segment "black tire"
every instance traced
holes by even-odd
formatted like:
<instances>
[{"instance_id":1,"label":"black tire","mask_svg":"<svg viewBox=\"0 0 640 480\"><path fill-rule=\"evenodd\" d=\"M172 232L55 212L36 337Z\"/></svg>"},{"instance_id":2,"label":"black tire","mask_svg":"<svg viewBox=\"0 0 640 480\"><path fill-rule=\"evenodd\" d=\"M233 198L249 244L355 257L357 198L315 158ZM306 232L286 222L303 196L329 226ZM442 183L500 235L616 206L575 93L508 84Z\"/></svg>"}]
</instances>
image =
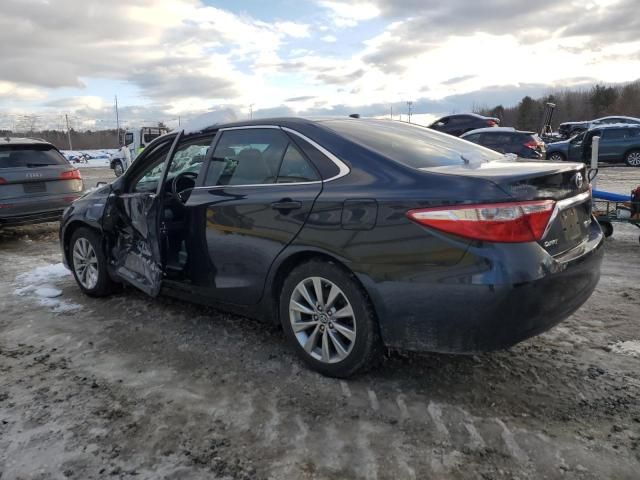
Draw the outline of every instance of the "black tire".
<instances>
[{"instance_id":1,"label":"black tire","mask_svg":"<svg viewBox=\"0 0 640 480\"><path fill-rule=\"evenodd\" d=\"M633 167L640 167L640 150L636 149L637 150L632 150L626 153L625 158L625 162L628 166Z\"/></svg>"},{"instance_id":2,"label":"black tire","mask_svg":"<svg viewBox=\"0 0 640 480\"><path fill-rule=\"evenodd\" d=\"M547 159L551 161L564 161L567 159L566 158L562 153L558 152L552 152L552 153L547 155ZM552 158L556 155L557 159Z\"/></svg>"},{"instance_id":3,"label":"black tire","mask_svg":"<svg viewBox=\"0 0 640 480\"><path fill-rule=\"evenodd\" d=\"M117 161L115 162L114 163L114 174L117 176L115 177L120 177L124 172L124 168L121 161Z\"/></svg>"},{"instance_id":4,"label":"black tire","mask_svg":"<svg viewBox=\"0 0 640 480\"><path fill-rule=\"evenodd\" d=\"M79 287L86 294L93 297L101 297L106 296L112 293L117 285L108 274L106 257L102 248L102 242L98 233L89 228L81 227L74 232L69 243L69 265ZM77 242L82 239L88 241L95 253L95 257L97 261L97 280L94 285L87 287L79 277L76 266L77 264L74 258L74 249Z\"/></svg>"},{"instance_id":5,"label":"black tire","mask_svg":"<svg viewBox=\"0 0 640 480\"><path fill-rule=\"evenodd\" d=\"M366 293L351 273L329 261L312 260L300 265L290 272L284 283L280 293L279 308L280 319L287 339L301 359L312 369L326 376L341 378L346 378L365 371L373 367L382 359L383 347L380 336L378 323L373 309ZM295 290L301 283L313 277L319 277L337 286L343 295L344 300L348 301L353 312L351 320L354 324L355 340L350 343L351 349L344 359L331 363L316 359L301 344L293 329L289 306ZM326 323L326 329L328 334L332 323ZM336 330L332 328L333 335L338 336ZM326 283L325 288L330 288Z\"/></svg>"},{"instance_id":6,"label":"black tire","mask_svg":"<svg viewBox=\"0 0 640 480\"><path fill-rule=\"evenodd\" d=\"M604 222L599 222L601 227L604 234L607 238L612 236L614 230L613 227L612 223L607 221L602 221Z\"/></svg>"}]
</instances>

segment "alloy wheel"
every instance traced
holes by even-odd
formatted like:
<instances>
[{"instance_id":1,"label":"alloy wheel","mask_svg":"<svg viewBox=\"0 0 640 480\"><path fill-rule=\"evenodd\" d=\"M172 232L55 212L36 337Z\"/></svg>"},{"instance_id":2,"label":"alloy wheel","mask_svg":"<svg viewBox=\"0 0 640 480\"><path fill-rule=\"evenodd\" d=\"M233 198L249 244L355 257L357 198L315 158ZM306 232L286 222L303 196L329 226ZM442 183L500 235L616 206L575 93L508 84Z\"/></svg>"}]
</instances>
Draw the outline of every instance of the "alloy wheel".
<instances>
[{"instance_id":1,"label":"alloy wheel","mask_svg":"<svg viewBox=\"0 0 640 480\"><path fill-rule=\"evenodd\" d=\"M550 156L550 160L558 162L563 161L563 159L562 155L555 153Z\"/></svg>"},{"instance_id":2,"label":"alloy wheel","mask_svg":"<svg viewBox=\"0 0 640 480\"><path fill-rule=\"evenodd\" d=\"M96 287L98 280L98 260L94 249L90 242L85 238L81 237L76 240L73 249L73 266L78 280L84 288L90 290Z\"/></svg>"},{"instance_id":3,"label":"alloy wheel","mask_svg":"<svg viewBox=\"0 0 640 480\"><path fill-rule=\"evenodd\" d=\"M636 167L640 167L640 152L635 151L628 154L627 159L627 163L632 166Z\"/></svg>"},{"instance_id":4,"label":"alloy wheel","mask_svg":"<svg viewBox=\"0 0 640 480\"><path fill-rule=\"evenodd\" d=\"M356 335L355 315L351 304L342 290L334 283L324 278L318 277L308 277L300 282L292 292L289 304L289 318L294 335L302 348L313 358L324 363L336 363L345 359L350 353L355 345Z\"/></svg>"},{"instance_id":5,"label":"alloy wheel","mask_svg":"<svg viewBox=\"0 0 640 480\"><path fill-rule=\"evenodd\" d=\"M114 166L114 172L117 177L121 176L123 173L123 167L121 163L119 162L117 162Z\"/></svg>"}]
</instances>

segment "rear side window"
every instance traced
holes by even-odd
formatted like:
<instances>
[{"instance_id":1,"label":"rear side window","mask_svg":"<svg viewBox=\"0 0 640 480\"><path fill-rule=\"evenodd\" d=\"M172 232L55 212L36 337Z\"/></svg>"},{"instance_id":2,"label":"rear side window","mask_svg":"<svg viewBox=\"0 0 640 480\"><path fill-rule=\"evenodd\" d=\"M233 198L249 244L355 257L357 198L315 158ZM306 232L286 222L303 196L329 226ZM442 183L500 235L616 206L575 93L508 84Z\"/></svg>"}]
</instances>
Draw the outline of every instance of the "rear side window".
<instances>
[{"instance_id":1,"label":"rear side window","mask_svg":"<svg viewBox=\"0 0 640 480\"><path fill-rule=\"evenodd\" d=\"M469 141L475 143L481 143L480 140L481 134L479 133L475 134L467 135L464 137L464 140Z\"/></svg>"},{"instance_id":2,"label":"rear side window","mask_svg":"<svg viewBox=\"0 0 640 480\"><path fill-rule=\"evenodd\" d=\"M613 140L622 139L625 137L625 129L606 129L603 133L603 139L609 140Z\"/></svg>"},{"instance_id":3,"label":"rear side window","mask_svg":"<svg viewBox=\"0 0 640 480\"><path fill-rule=\"evenodd\" d=\"M627 130L627 137L631 138L636 137L640 137L640 128L631 128Z\"/></svg>"},{"instance_id":4,"label":"rear side window","mask_svg":"<svg viewBox=\"0 0 640 480\"><path fill-rule=\"evenodd\" d=\"M322 123L344 137L362 146L390 159L413 168L423 168L464 164L462 154L475 161L494 161L504 159L503 155L483 148L472 143L422 127L402 122L387 120L380 120L341 119L337 120L328 120Z\"/></svg>"},{"instance_id":5,"label":"rear side window","mask_svg":"<svg viewBox=\"0 0 640 480\"><path fill-rule=\"evenodd\" d=\"M0 169L5 168L35 168L44 166L61 165L68 165L67 161L52 145L0 145Z\"/></svg>"},{"instance_id":6,"label":"rear side window","mask_svg":"<svg viewBox=\"0 0 640 480\"><path fill-rule=\"evenodd\" d=\"M284 183L303 182L319 180L318 175L314 168L310 166L308 162L294 145L289 144L286 151L281 164L277 180L277 183Z\"/></svg>"}]
</instances>

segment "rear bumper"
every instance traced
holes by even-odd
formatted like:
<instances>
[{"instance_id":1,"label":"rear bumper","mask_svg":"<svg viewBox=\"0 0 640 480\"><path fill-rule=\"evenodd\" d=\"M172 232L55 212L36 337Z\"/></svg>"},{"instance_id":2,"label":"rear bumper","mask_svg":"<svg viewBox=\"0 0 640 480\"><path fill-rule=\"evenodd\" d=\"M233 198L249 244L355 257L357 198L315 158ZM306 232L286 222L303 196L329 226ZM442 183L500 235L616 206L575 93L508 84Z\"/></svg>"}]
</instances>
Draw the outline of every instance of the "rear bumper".
<instances>
[{"instance_id":1,"label":"rear bumper","mask_svg":"<svg viewBox=\"0 0 640 480\"><path fill-rule=\"evenodd\" d=\"M589 240L558 258L551 257L538 244L509 244L472 247L457 265L439 273L426 273L419 277L372 283L369 277L360 277L370 293L378 314L383 340L387 346L413 350L455 353L471 353L506 348L530 337L542 333L568 317L588 299L598 283L603 255L603 235L597 223L592 221Z\"/></svg>"},{"instance_id":2,"label":"rear bumper","mask_svg":"<svg viewBox=\"0 0 640 480\"><path fill-rule=\"evenodd\" d=\"M4 200L0 201L0 226L16 226L34 224L59 220L63 212L71 203L82 195L81 192L35 197L30 197Z\"/></svg>"}]
</instances>

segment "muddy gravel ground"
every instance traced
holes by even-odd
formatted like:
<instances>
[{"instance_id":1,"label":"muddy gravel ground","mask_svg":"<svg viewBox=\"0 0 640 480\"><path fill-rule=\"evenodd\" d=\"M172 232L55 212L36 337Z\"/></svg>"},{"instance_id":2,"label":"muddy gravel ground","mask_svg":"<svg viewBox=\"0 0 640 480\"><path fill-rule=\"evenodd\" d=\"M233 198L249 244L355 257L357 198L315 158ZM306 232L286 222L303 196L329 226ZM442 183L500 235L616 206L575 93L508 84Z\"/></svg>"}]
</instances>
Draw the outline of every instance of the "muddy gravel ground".
<instances>
[{"instance_id":1,"label":"muddy gravel ground","mask_svg":"<svg viewBox=\"0 0 640 480\"><path fill-rule=\"evenodd\" d=\"M640 339L640 230L621 225L607 242L601 281L594 295L576 314L549 332L506 351L470 356L391 353L378 370L348 381L330 380L307 370L294 357L277 329L243 318L165 298L152 300L130 288L104 300L83 297L70 275L61 270L56 225L48 224L0 232L0 479L98 478L175 479L202 478L278 479L319 478L413 479L434 478L473 479L530 478L627 479L640 478L640 358L618 346ZM640 182L640 170L618 167L601 170L599 187L625 193Z\"/></svg>"}]
</instances>

